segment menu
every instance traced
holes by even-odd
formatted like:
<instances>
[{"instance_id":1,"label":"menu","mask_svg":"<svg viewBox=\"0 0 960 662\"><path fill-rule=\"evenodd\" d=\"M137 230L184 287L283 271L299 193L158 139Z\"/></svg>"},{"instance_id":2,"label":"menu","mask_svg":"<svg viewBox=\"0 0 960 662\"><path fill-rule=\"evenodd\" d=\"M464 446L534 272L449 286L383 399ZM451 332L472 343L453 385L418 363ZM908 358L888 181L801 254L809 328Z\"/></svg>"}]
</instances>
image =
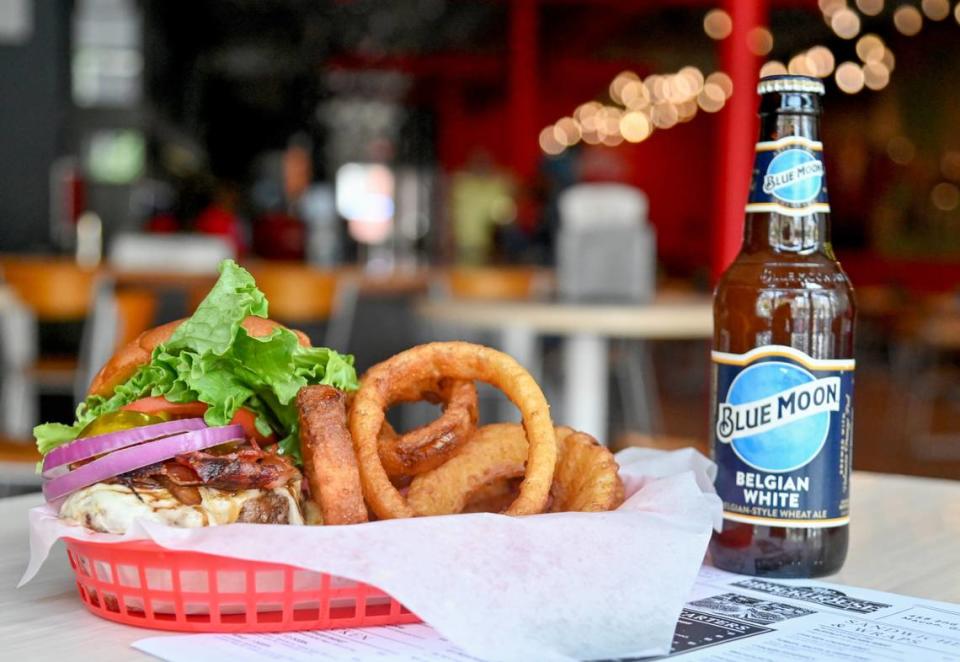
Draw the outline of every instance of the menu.
<instances>
[{"instance_id":1,"label":"menu","mask_svg":"<svg viewBox=\"0 0 960 662\"><path fill-rule=\"evenodd\" d=\"M704 567L679 619L670 654L656 659L677 658L677 662L725 662L774 659L785 661L923 660L960 662L960 605L925 600L811 580L776 580L743 576ZM249 662L267 659L297 662L309 660L345 660L351 662L390 662L395 660L463 662L480 660L446 641L437 631L424 624L357 629L250 635L181 635L143 639L132 644L135 648L170 662L204 659L212 661Z\"/></svg>"}]
</instances>

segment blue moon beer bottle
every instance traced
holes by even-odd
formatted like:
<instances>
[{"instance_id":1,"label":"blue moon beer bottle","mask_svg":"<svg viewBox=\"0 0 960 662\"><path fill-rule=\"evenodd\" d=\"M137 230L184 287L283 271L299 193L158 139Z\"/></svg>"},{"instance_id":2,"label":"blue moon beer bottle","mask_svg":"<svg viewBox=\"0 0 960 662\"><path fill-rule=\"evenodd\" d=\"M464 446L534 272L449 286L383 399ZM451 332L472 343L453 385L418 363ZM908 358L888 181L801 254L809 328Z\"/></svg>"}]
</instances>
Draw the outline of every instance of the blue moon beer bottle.
<instances>
[{"instance_id":1,"label":"blue moon beer bottle","mask_svg":"<svg viewBox=\"0 0 960 662\"><path fill-rule=\"evenodd\" d=\"M771 76L760 80L760 133L746 212L742 250L719 281L714 298L714 331L712 361L712 452L719 469L715 485L724 505L724 527L711 541L711 556L716 567L744 574L777 577L816 577L837 571L844 562L848 545L849 489L853 427L853 338L855 307L852 287L834 255L830 241L830 213L819 128L823 83L817 79L799 76Z\"/></svg>"}]
</instances>

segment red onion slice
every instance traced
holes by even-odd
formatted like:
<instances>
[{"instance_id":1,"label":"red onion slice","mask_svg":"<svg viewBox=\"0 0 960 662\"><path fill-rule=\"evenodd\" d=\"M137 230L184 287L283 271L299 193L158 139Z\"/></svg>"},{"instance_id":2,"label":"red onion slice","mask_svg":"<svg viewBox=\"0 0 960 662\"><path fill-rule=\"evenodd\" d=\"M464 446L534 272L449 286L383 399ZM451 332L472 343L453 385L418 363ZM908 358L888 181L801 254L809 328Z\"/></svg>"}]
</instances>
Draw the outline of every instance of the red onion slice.
<instances>
[{"instance_id":1,"label":"red onion slice","mask_svg":"<svg viewBox=\"0 0 960 662\"><path fill-rule=\"evenodd\" d=\"M202 418L190 418L170 421L78 439L50 451L43 459L43 478L52 478L51 471L63 466L140 443L164 437L178 433L203 429L207 427Z\"/></svg>"},{"instance_id":2,"label":"red onion slice","mask_svg":"<svg viewBox=\"0 0 960 662\"><path fill-rule=\"evenodd\" d=\"M228 425L223 427L209 428L183 433L119 450L113 452L75 469L64 475L45 481L43 485L43 492L47 502L54 502L80 489L130 471L163 461L182 453L201 450L234 440L244 440L243 428L239 425Z\"/></svg>"}]
</instances>

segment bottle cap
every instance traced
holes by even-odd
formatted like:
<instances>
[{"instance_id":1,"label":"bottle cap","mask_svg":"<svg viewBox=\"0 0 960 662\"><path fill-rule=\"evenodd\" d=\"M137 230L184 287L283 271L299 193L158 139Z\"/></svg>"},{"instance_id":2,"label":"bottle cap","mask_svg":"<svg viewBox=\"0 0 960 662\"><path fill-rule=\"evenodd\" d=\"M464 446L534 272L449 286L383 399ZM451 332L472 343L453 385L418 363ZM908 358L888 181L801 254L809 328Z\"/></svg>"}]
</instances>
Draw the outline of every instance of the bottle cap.
<instances>
[{"instance_id":1,"label":"bottle cap","mask_svg":"<svg viewBox=\"0 0 960 662\"><path fill-rule=\"evenodd\" d=\"M815 93L821 95L825 95L825 88L821 80L813 77L797 75L774 75L762 78L759 82L757 90L760 95L775 92L779 93L788 92L798 92Z\"/></svg>"}]
</instances>

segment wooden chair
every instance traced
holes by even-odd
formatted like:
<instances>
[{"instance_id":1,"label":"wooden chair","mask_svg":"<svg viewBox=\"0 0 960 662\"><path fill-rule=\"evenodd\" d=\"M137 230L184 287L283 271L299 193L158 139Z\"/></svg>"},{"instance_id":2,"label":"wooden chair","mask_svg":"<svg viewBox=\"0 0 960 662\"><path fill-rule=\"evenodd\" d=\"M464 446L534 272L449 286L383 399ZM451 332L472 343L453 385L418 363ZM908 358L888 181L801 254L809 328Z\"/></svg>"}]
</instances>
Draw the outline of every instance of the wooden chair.
<instances>
[{"instance_id":1,"label":"wooden chair","mask_svg":"<svg viewBox=\"0 0 960 662\"><path fill-rule=\"evenodd\" d=\"M257 282L258 286L268 299L270 317L293 326L322 322L326 323L323 345L344 351L349 345L350 335L357 298L357 286L354 280L344 275L299 264L275 262L262 262L247 265Z\"/></svg>"},{"instance_id":2,"label":"wooden chair","mask_svg":"<svg viewBox=\"0 0 960 662\"><path fill-rule=\"evenodd\" d=\"M459 298L502 301L531 299L543 296L550 290L550 272L543 269L532 267L505 267L459 267L451 269L446 276L446 284L450 295Z\"/></svg>"},{"instance_id":3,"label":"wooden chair","mask_svg":"<svg viewBox=\"0 0 960 662\"><path fill-rule=\"evenodd\" d=\"M39 356L37 323L52 322L86 322L92 303L97 271L79 267L70 260L61 258L5 256L0 259L0 274L16 301L8 310L4 328L11 332L5 343L10 347L4 353L3 380L3 426L14 434L27 435L37 416L37 394L41 392L73 394L80 357L76 355Z\"/></svg>"}]
</instances>

